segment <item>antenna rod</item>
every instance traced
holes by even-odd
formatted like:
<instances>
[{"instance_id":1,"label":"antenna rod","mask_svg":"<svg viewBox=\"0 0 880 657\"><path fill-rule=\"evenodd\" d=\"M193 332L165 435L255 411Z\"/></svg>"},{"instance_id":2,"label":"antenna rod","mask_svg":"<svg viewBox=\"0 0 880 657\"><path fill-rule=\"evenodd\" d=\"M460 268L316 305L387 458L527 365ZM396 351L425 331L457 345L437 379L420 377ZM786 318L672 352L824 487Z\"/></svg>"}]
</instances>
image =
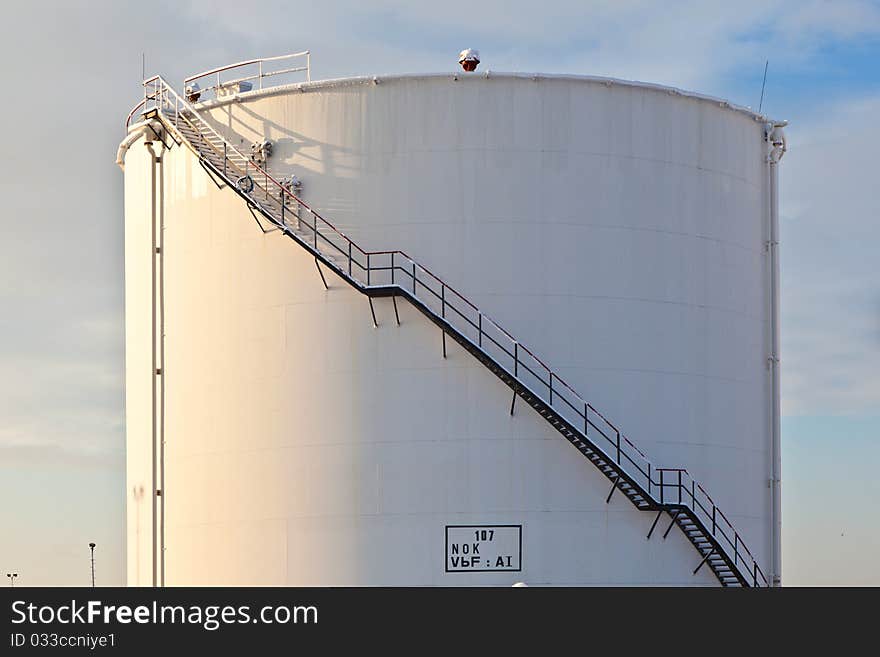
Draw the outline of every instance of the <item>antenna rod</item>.
<instances>
[{"instance_id":1,"label":"antenna rod","mask_svg":"<svg viewBox=\"0 0 880 657\"><path fill-rule=\"evenodd\" d=\"M94 552L96 545L94 542L90 542L89 545L91 553L91 585L93 589L95 586L95 569Z\"/></svg>"},{"instance_id":2,"label":"antenna rod","mask_svg":"<svg viewBox=\"0 0 880 657\"><path fill-rule=\"evenodd\" d=\"M769 58L765 62L765 67L763 77L762 87L758 111L760 114L762 107L764 94L766 82L768 66L769 66Z\"/></svg>"}]
</instances>

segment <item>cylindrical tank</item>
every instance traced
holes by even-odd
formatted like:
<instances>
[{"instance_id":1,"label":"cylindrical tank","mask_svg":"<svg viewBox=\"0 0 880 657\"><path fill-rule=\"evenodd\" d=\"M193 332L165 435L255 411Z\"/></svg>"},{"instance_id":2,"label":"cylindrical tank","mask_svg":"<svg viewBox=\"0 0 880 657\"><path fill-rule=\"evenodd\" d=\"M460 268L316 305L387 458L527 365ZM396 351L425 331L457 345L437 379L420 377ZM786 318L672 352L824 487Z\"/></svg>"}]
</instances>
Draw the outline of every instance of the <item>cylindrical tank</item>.
<instances>
[{"instance_id":1,"label":"cylindrical tank","mask_svg":"<svg viewBox=\"0 0 880 657\"><path fill-rule=\"evenodd\" d=\"M708 567L692 574L701 557L679 530L645 541L655 515L638 511L621 495L608 499L609 482L538 414L523 403L510 415L510 389L452 341L444 358L441 332L410 305L385 299L369 301L325 268L326 290L312 255L250 215L240 196L207 173L191 151L168 140L132 144L125 158L129 584L152 584L167 584L375 585L568 584L717 585ZM302 198L367 250L402 249L446 280L548 364L621 429L657 466L686 468L703 486L768 574L772 549L772 423L768 149L764 117L715 100L650 85L568 76L491 73L341 79L252 92L200 104L199 111L240 149L267 138L274 144L267 170L278 178L295 174L303 183ZM475 557L492 559L486 568L450 566ZM483 531L497 533L494 546L478 542ZM138 487L162 493L138 497Z\"/></svg>"}]
</instances>

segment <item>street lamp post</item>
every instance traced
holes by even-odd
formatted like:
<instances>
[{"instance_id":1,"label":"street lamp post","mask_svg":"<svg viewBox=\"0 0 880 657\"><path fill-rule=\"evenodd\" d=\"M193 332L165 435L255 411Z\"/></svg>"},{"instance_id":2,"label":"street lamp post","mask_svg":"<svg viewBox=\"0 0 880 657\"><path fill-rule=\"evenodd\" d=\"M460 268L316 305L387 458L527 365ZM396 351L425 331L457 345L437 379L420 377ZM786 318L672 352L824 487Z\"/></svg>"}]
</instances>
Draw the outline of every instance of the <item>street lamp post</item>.
<instances>
[{"instance_id":1,"label":"street lamp post","mask_svg":"<svg viewBox=\"0 0 880 657\"><path fill-rule=\"evenodd\" d=\"M95 571L94 552L96 545L94 542L90 542L89 545L91 553L91 585L93 589L95 586Z\"/></svg>"}]
</instances>

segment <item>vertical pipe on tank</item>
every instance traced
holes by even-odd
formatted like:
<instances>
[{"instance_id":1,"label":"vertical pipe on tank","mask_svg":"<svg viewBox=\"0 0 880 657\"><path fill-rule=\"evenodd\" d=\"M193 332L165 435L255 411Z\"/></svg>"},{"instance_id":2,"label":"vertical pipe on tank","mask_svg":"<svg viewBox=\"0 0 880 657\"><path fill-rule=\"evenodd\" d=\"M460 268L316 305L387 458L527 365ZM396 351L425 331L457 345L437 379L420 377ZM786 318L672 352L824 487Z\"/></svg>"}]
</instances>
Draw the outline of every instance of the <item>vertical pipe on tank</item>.
<instances>
[{"instance_id":1,"label":"vertical pipe on tank","mask_svg":"<svg viewBox=\"0 0 880 657\"><path fill-rule=\"evenodd\" d=\"M161 490L159 520L159 585L165 587L165 519L166 501L165 476L165 381L166 377L165 360L165 339L164 266L165 247L164 242L164 170L164 143L160 147L160 155L156 160L159 167L158 184L158 230L157 234L158 286L158 329L159 370L161 374L159 378L160 389L159 396L159 431L158 435L159 447L159 490Z\"/></svg>"},{"instance_id":2,"label":"vertical pipe on tank","mask_svg":"<svg viewBox=\"0 0 880 657\"><path fill-rule=\"evenodd\" d=\"M157 531L157 439L156 412L157 401L156 378L157 357L156 348L156 322L157 318L156 297L156 261L155 257L156 241L156 157L151 139L148 135L145 144L150 156L151 185L150 189L151 221L151 283L152 287L151 298L152 313L151 380L152 404L151 433L151 474L152 486L151 495L152 523L151 542L152 564L152 574L151 583L154 588L157 584L157 551L156 547Z\"/></svg>"},{"instance_id":3,"label":"vertical pipe on tank","mask_svg":"<svg viewBox=\"0 0 880 657\"><path fill-rule=\"evenodd\" d=\"M151 424L152 454L152 586L164 585L164 397L164 297L163 246L164 213L162 209L164 202L164 166L160 170L157 183L157 168L162 166L164 145L160 142L160 156L155 153L152 140L148 135L145 144L150 154L151 188L150 196L151 212L151 236L152 340L151 374L152 380L152 420Z\"/></svg>"},{"instance_id":4,"label":"vertical pipe on tank","mask_svg":"<svg viewBox=\"0 0 880 657\"><path fill-rule=\"evenodd\" d=\"M772 505L771 510L771 527L772 547L771 570L771 586L781 586L781 424L779 360L780 352L779 291L780 272L778 252L779 232L778 165L787 148L782 130L785 123L768 125L768 139L770 143L769 164L769 190L770 220L768 249L770 257L771 347L769 362L771 373L771 468L770 485Z\"/></svg>"},{"instance_id":5,"label":"vertical pipe on tank","mask_svg":"<svg viewBox=\"0 0 880 657\"><path fill-rule=\"evenodd\" d=\"M771 160L770 166L771 178L771 233L770 238L771 276L771 319L772 327L771 332L772 410L772 434L773 458L771 489L773 500L773 568L772 585L781 585L781 474L780 470L781 446L779 351L779 270L778 247L778 162Z\"/></svg>"}]
</instances>

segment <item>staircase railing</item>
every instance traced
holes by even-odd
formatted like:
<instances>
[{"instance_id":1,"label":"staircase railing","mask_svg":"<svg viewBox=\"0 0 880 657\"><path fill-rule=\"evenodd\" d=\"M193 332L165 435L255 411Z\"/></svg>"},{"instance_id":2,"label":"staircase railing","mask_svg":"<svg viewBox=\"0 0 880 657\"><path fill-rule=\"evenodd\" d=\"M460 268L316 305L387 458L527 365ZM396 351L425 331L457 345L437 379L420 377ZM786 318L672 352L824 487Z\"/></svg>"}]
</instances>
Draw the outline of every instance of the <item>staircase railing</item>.
<instances>
[{"instance_id":1,"label":"staircase railing","mask_svg":"<svg viewBox=\"0 0 880 657\"><path fill-rule=\"evenodd\" d=\"M235 181L235 186L257 206L266 210L282 228L308 247L329 257L328 265L366 292L377 289L397 288L416 298L431 312L443 320L502 367L523 386L537 396L561 418L580 431L647 493L654 506L672 512L687 508L704 525L724 551L743 579L755 586L770 586L766 576L730 521L686 469L657 468L636 445L528 348L460 293L403 251L368 251L363 249L254 161L231 144L159 75L145 81L144 111L159 110L179 129L181 120L198 132L200 142L193 145L200 157L222 161L221 173ZM297 228L305 237L293 231L284 212L297 220ZM240 183L250 177L254 189L245 192Z\"/></svg>"}]
</instances>

